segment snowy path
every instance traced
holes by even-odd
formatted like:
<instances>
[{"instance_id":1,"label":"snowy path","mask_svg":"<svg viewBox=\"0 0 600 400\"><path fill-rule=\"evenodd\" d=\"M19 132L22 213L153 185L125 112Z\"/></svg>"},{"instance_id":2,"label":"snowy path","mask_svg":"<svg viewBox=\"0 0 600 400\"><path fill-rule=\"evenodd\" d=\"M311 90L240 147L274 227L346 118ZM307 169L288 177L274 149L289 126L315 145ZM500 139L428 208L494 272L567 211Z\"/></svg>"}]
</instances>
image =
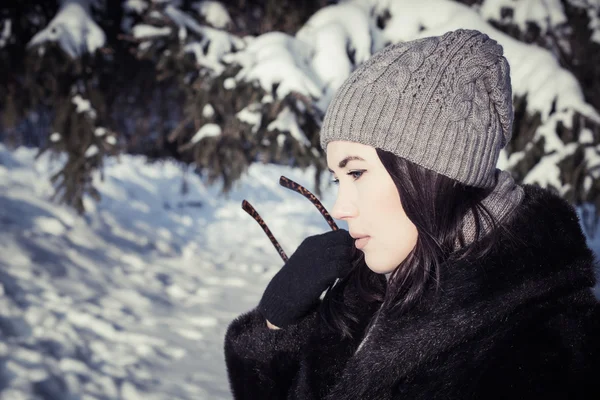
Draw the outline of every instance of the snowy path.
<instances>
[{"instance_id":1,"label":"snowy path","mask_svg":"<svg viewBox=\"0 0 600 400\"><path fill-rule=\"evenodd\" d=\"M310 186L312 172L260 166L251 168L247 179L226 198L216 198L217 187L206 189L198 177L188 173L189 193L180 195L182 169L171 163L145 165L142 158L124 156L121 163L110 162L105 171L105 182L97 182L103 198L100 203L87 202L90 211L82 218L68 208L48 202L52 189L47 178L57 165L46 158L33 162L34 151L21 149L11 154L0 145L0 336L0 400L43 398L78 399L229 399L222 349L225 327L234 317L254 306L266 284L282 262L259 226L239 207L245 197L257 208L289 255L305 236L330 229L315 208L301 196L277 185L281 174Z\"/></svg>"},{"instance_id":2,"label":"snowy path","mask_svg":"<svg viewBox=\"0 0 600 400\"><path fill-rule=\"evenodd\" d=\"M281 264L279 256L259 227L240 207L242 199L250 200L290 255L303 238L330 229L315 208L303 196L278 186L279 175L285 175L311 188L313 172L254 165L246 178L225 198L216 197L217 188L205 188L198 176L187 175L189 191L185 196L180 193L182 170L172 163L146 165L141 157L122 156L120 164L109 159L103 182L96 182L103 198L100 203L86 202L89 212L81 218L68 208L48 201L52 189L47 178L57 166L46 157L33 161L35 151L22 149L12 153L0 146L0 327L0 400L37 399L229 399L229 394L222 351L224 330L234 317L254 306L268 281ZM322 201L328 209L332 205L333 191L329 190ZM598 237L593 247L600 248Z\"/></svg>"}]
</instances>

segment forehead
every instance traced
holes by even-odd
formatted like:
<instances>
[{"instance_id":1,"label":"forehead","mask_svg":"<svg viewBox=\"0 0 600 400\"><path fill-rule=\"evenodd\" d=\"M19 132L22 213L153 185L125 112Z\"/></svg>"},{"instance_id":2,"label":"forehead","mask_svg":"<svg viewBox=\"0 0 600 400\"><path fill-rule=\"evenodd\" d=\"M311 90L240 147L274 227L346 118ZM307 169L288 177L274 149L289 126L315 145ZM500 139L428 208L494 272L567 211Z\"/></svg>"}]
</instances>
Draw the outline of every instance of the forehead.
<instances>
[{"instance_id":1,"label":"forehead","mask_svg":"<svg viewBox=\"0 0 600 400\"><path fill-rule=\"evenodd\" d=\"M330 168L336 167L340 161L349 156L356 156L368 161L372 159L377 153L373 147L359 143L346 141L333 141L327 144L327 163Z\"/></svg>"}]
</instances>

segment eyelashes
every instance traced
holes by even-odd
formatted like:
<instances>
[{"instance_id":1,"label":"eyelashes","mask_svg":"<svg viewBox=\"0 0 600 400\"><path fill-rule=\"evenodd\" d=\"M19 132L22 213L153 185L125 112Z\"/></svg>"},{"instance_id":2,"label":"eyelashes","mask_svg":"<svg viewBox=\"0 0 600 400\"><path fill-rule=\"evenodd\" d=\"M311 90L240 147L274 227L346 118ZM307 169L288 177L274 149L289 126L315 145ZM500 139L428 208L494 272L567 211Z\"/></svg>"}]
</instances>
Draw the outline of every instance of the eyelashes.
<instances>
[{"instance_id":1,"label":"eyelashes","mask_svg":"<svg viewBox=\"0 0 600 400\"><path fill-rule=\"evenodd\" d=\"M366 170L354 170L347 172L346 175L352 176L354 181L358 180L363 174ZM332 181L335 185L339 184L339 180L335 178Z\"/></svg>"},{"instance_id":2,"label":"eyelashes","mask_svg":"<svg viewBox=\"0 0 600 400\"><path fill-rule=\"evenodd\" d=\"M352 170L354 171L350 171L346 174L352 176L354 179L355 180L359 179L361 177L365 170Z\"/></svg>"}]
</instances>

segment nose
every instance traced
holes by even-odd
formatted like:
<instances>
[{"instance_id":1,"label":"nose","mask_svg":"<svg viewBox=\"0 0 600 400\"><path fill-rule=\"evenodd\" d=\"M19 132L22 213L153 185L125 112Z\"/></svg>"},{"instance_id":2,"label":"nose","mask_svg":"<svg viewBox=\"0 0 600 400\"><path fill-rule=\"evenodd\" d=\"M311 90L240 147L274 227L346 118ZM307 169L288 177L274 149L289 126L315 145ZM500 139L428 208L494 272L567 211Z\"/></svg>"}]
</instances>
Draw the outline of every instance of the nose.
<instances>
[{"instance_id":1,"label":"nose","mask_svg":"<svg viewBox=\"0 0 600 400\"><path fill-rule=\"evenodd\" d=\"M341 188L340 188L334 205L331 214L333 218L341 220L346 220L358 216L358 209L352 200L348 196L343 193Z\"/></svg>"}]
</instances>

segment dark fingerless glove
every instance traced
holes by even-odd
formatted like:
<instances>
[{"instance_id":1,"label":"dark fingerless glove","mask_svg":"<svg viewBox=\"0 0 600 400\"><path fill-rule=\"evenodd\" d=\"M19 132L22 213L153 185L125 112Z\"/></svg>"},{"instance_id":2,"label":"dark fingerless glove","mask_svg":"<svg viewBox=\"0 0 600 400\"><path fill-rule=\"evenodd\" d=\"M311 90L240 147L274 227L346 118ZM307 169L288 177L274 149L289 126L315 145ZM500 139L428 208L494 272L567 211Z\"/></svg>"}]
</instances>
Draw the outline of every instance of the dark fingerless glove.
<instances>
[{"instance_id":1,"label":"dark fingerless glove","mask_svg":"<svg viewBox=\"0 0 600 400\"><path fill-rule=\"evenodd\" d=\"M257 308L267 320L278 327L284 327L299 320L308 313L318 300L323 291L337 279L346 275L350 270L355 250L354 240L346 230L341 229L306 238L268 285Z\"/></svg>"}]
</instances>

